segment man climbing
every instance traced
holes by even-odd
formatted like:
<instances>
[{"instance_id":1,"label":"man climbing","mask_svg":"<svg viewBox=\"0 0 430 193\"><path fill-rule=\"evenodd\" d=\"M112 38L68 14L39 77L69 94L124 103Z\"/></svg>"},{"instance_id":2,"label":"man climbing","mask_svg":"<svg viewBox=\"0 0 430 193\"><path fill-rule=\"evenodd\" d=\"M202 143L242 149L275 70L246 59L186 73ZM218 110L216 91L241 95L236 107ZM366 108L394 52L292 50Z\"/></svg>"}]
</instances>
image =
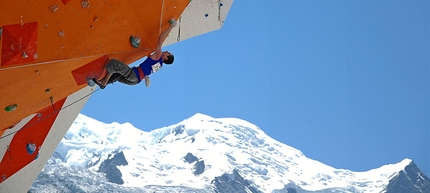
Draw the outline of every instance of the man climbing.
<instances>
[{"instance_id":1,"label":"man climbing","mask_svg":"<svg viewBox=\"0 0 430 193\"><path fill-rule=\"evenodd\" d=\"M109 60L104 69L104 77L98 80L96 78L92 79L101 89L104 89L108 83L112 83L116 81L126 84L130 85L134 85L140 83L145 78L145 83L147 88L150 84L149 75L159 70L165 64L172 64L174 60L174 56L170 52L161 50L163 42L172 29L176 26L176 22L173 18L171 21L170 19L170 24L169 28L164 31L159 35L157 44L155 52L148 56L138 67L134 67L130 68L129 66L118 60L114 59Z\"/></svg>"}]
</instances>

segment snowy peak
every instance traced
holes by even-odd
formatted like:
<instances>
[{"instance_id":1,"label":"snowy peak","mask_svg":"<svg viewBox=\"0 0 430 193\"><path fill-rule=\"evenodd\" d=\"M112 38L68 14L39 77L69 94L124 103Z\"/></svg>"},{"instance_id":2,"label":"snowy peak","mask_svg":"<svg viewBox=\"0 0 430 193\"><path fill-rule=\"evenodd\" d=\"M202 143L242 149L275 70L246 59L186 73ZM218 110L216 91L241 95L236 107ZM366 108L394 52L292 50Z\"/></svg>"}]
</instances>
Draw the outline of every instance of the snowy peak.
<instances>
[{"instance_id":1,"label":"snowy peak","mask_svg":"<svg viewBox=\"0 0 430 193\"><path fill-rule=\"evenodd\" d=\"M236 118L214 118L205 114L197 113L196 114L185 120L179 123L180 124L195 125L197 124L198 126L198 122L216 122L222 124L239 125L245 126L247 127L251 127L261 131L257 126L244 120Z\"/></svg>"},{"instance_id":2,"label":"snowy peak","mask_svg":"<svg viewBox=\"0 0 430 193\"><path fill-rule=\"evenodd\" d=\"M204 121L213 120L214 118L210 116L200 113L196 113L196 114L184 120L187 121Z\"/></svg>"},{"instance_id":3,"label":"snowy peak","mask_svg":"<svg viewBox=\"0 0 430 193\"><path fill-rule=\"evenodd\" d=\"M152 131L151 132L151 136L153 136L152 142L163 143L171 142L179 140L194 141L197 139L212 143L223 143L227 142L233 146L234 143L239 144L243 144L248 141L251 146L258 147L264 144L266 139L270 139L262 130L255 125L250 123L249 122L234 118L224 118L218 119L202 114L198 113L193 116L177 124Z\"/></svg>"},{"instance_id":4,"label":"snowy peak","mask_svg":"<svg viewBox=\"0 0 430 193\"><path fill-rule=\"evenodd\" d=\"M230 144L236 143L238 144L242 144L245 142L249 142L253 146L258 147L263 145L267 139L272 139L266 135L260 128L253 124L243 120L235 118L215 118L202 114L198 113L193 116L181 122L176 125L170 126L170 128L174 127L172 133L176 134L184 132L189 136L195 135L199 133L198 137L207 139L205 140L211 143L215 143L216 141L224 143L227 139Z\"/></svg>"},{"instance_id":5,"label":"snowy peak","mask_svg":"<svg viewBox=\"0 0 430 193\"><path fill-rule=\"evenodd\" d=\"M147 132L138 129L129 123L120 124L116 123L106 124L80 114L63 139L50 160L44 170L50 175L59 171L53 167L61 166L65 170L74 170L78 169L88 171L89 178L94 175L98 175L115 184L119 184L130 189L137 190L141 187L157 187L170 187L169 191L182 191L223 192L230 188L252 192L286 192L290 189L309 191L330 191L334 190L342 192L380 192L390 184L392 180L414 162L408 158L397 164L391 164L365 172L355 172L347 170L334 168L312 159L307 158L301 151L272 139L255 125L246 121L234 118L215 118L199 113L179 123ZM189 189L180 189L185 187ZM99 189L90 189L94 191Z\"/></svg>"}]
</instances>

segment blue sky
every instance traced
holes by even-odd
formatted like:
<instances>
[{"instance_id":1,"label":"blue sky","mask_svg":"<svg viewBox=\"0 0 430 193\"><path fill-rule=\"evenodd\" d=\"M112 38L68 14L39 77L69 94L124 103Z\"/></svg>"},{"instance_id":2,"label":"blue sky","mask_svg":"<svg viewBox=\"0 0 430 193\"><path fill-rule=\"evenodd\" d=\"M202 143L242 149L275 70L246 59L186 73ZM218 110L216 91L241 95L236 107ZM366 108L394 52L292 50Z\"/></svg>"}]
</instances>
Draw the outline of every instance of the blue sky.
<instances>
[{"instance_id":1,"label":"blue sky","mask_svg":"<svg viewBox=\"0 0 430 193\"><path fill-rule=\"evenodd\" d=\"M175 54L175 65L164 67L151 77L151 87L147 88L143 85L129 86L117 83L93 94L81 113L104 122L129 122L141 129L147 131L177 123L197 113L202 113L214 117L234 117L246 120L257 125L269 135L277 140L300 150L308 157L337 168L364 171L410 158L421 168L426 175L430 175L430 1L420 0L407 1L389 0L378 0L348 1L342 0L320 1L303 0L297 1L275 0L270 1L236 0L233 5L222 29L169 46L165 48Z\"/></svg>"}]
</instances>

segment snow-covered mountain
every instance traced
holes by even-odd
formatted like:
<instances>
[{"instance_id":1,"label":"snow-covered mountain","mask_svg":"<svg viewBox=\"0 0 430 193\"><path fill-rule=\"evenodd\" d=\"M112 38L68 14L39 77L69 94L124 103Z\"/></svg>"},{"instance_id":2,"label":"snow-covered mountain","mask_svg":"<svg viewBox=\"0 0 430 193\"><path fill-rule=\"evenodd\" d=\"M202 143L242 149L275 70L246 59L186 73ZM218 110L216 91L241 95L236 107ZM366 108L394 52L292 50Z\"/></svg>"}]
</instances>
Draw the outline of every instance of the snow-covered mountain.
<instances>
[{"instance_id":1,"label":"snow-covered mountain","mask_svg":"<svg viewBox=\"0 0 430 193\"><path fill-rule=\"evenodd\" d=\"M308 158L300 151L271 138L255 125L243 120L232 118L214 118L201 114L197 114L177 124L147 132L142 131L128 123L122 124L116 123L108 124L100 122L81 114L77 118L38 177L30 190L32 192L280 192L290 193L297 192L430 192L430 181L409 158L395 164L387 165L365 172L355 172L343 169L337 169Z\"/></svg>"}]
</instances>

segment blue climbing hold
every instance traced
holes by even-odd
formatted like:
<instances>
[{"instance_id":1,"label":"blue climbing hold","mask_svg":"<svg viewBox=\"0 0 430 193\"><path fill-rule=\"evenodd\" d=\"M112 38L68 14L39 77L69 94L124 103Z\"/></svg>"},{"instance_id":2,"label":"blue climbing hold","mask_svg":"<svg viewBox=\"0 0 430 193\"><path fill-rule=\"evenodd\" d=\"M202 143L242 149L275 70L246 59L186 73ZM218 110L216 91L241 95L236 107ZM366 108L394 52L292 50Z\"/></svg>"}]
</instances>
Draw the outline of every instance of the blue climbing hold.
<instances>
[{"instance_id":1,"label":"blue climbing hold","mask_svg":"<svg viewBox=\"0 0 430 193\"><path fill-rule=\"evenodd\" d=\"M34 159L34 160L38 159L39 155L39 152L38 152L35 158Z\"/></svg>"},{"instance_id":2,"label":"blue climbing hold","mask_svg":"<svg viewBox=\"0 0 430 193\"><path fill-rule=\"evenodd\" d=\"M208 17L209 14L205 14L205 17Z\"/></svg>"},{"instance_id":3,"label":"blue climbing hold","mask_svg":"<svg viewBox=\"0 0 430 193\"><path fill-rule=\"evenodd\" d=\"M33 143L28 143L26 147L27 151L29 154L33 154L34 153L36 149L36 145Z\"/></svg>"},{"instance_id":4,"label":"blue climbing hold","mask_svg":"<svg viewBox=\"0 0 430 193\"><path fill-rule=\"evenodd\" d=\"M96 84L92 78L87 78L87 82L88 86L92 87L96 85L94 84Z\"/></svg>"}]
</instances>

